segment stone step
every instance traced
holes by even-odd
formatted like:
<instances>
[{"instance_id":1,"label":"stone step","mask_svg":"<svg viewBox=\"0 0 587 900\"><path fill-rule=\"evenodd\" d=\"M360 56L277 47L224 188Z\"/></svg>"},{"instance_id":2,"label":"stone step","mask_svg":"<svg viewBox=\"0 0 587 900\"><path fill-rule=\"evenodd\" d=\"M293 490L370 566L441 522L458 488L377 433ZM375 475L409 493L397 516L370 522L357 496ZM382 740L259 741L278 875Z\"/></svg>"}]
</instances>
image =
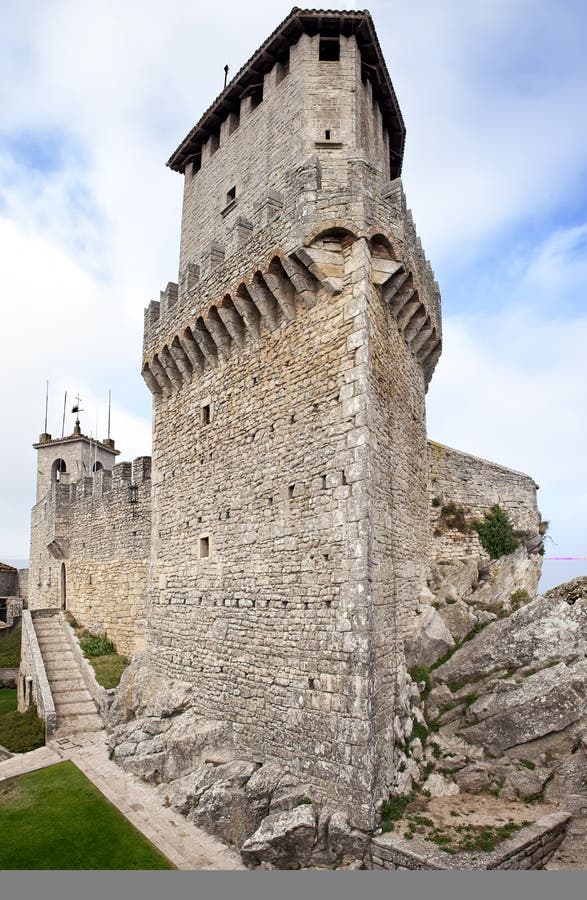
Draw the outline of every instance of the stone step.
<instances>
[{"instance_id":1,"label":"stone step","mask_svg":"<svg viewBox=\"0 0 587 900\"><path fill-rule=\"evenodd\" d=\"M51 684L51 690L53 695L58 694L74 693L83 690L87 692L87 690L81 678L72 678L67 679L65 678L55 678Z\"/></svg>"},{"instance_id":2,"label":"stone step","mask_svg":"<svg viewBox=\"0 0 587 900\"><path fill-rule=\"evenodd\" d=\"M55 708L58 719L61 717L68 721L73 721L80 717L96 715L96 707L92 700L82 702L63 704L55 702Z\"/></svg>"},{"instance_id":3,"label":"stone step","mask_svg":"<svg viewBox=\"0 0 587 900\"><path fill-rule=\"evenodd\" d=\"M67 669L74 673L73 677L77 679L82 679L77 664L73 658L60 657L52 658L44 658L43 659L47 672L54 672Z\"/></svg>"},{"instance_id":4,"label":"stone step","mask_svg":"<svg viewBox=\"0 0 587 900\"><path fill-rule=\"evenodd\" d=\"M59 716L57 729L53 737L58 738L73 734L77 734L87 732L96 732L104 729L104 724L97 714L92 716L88 715L82 715L69 719Z\"/></svg>"},{"instance_id":5,"label":"stone step","mask_svg":"<svg viewBox=\"0 0 587 900\"><path fill-rule=\"evenodd\" d=\"M52 637L38 636L39 645L41 649L47 648L49 650L69 650L71 653L71 648L69 644L66 640L51 636Z\"/></svg>"},{"instance_id":6,"label":"stone step","mask_svg":"<svg viewBox=\"0 0 587 900\"><path fill-rule=\"evenodd\" d=\"M94 702L89 692L78 685L74 690L61 690L58 685L54 685L51 689L55 703L63 705L82 702Z\"/></svg>"}]
</instances>

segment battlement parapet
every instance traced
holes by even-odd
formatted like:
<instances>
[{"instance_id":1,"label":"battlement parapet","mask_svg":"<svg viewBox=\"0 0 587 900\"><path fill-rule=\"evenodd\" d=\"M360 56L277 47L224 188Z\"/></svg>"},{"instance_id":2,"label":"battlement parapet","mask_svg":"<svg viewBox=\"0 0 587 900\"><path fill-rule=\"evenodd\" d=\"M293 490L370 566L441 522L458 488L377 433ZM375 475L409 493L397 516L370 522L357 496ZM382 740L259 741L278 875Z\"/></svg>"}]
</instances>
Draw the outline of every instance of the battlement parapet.
<instances>
[{"instance_id":1,"label":"battlement parapet","mask_svg":"<svg viewBox=\"0 0 587 900\"><path fill-rule=\"evenodd\" d=\"M423 367L426 385L430 380L441 351L440 294L431 267L424 254L405 200L400 180L396 179L381 195L381 209L387 209L386 219L392 228L381 228L381 215L369 216L373 224L367 230L358 223L365 218L362 214L352 215L325 221L321 210L304 217L303 224L315 226L304 232L304 238L292 244L299 236L299 228L285 228L286 240L279 243L285 232L279 220L271 222L264 228L255 243L258 253L243 253L225 260L204 277L199 277L192 292L178 295L178 300L160 302L158 319L154 320L149 307L146 312L143 357L143 376L153 395L170 393L200 374L209 366L216 366L249 341L257 341L262 328L273 329L296 318L296 304L314 306L320 289L330 293L340 293L346 276L339 237L346 234L345 240L369 240L374 261L372 277L383 293L408 343ZM339 236L338 251L323 248L324 237L329 235L331 244ZM384 257L388 262L388 270L381 269Z\"/></svg>"}]
</instances>

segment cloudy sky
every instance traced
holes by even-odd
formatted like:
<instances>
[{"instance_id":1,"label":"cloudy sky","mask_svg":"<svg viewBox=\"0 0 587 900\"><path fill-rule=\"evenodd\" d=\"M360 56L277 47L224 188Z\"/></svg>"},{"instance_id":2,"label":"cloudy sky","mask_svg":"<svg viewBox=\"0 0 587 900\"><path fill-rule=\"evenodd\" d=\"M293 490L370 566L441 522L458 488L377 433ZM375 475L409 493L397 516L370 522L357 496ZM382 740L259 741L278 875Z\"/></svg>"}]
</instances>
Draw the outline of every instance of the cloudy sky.
<instances>
[{"instance_id":1,"label":"cloudy sky","mask_svg":"<svg viewBox=\"0 0 587 900\"><path fill-rule=\"evenodd\" d=\"M234 73L292 7L281 0L195 2L190 0L30 0L26 4L0 3L0 416L0 559L27 558L29 509L34 501L35 457L31 444L43 429L45 379L50 379L49 432L60 435L63 391L83 396L84 430L105 437L107 388L113 391L112 432L126 459L150 451L150 397L139 375L143 308L177 273L182 178L164 167L167 157L222 88L224 63ZM429 434L439 441L530 473L540 483L540 509L551 524L547 556L587 557L586 393L587 381L587 55L584 51L587 14L584 0L392 0L369 4L407 125L404 183L417 225L442 290L445 349L428 396ZM545 562L544 587L587 572L587 562Z\"/></svg>"}]
</instances>

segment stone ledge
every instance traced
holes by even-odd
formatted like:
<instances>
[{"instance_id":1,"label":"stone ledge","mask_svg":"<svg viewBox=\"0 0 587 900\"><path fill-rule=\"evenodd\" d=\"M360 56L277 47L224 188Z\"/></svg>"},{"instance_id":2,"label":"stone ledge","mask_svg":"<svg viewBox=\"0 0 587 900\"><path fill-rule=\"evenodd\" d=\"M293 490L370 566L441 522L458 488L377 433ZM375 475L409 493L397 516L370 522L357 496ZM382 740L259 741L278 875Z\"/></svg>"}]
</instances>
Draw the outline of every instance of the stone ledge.
<instances>
[{"instance_id":1,"label":"stone ledge","mask_svg":"<svg viewBox=\"0 0 587 900\"><path fill-rule=\"evenodd\" d=\"M495 851L487 852L449 854L439 849L435 844L415 838L409 842L391 833L374 837L371 842L372 868L422 870L426 869L443 870L463 870L467 869L496 870L533 868L547 861L562 842L571 818L568 812L557 812L542 817L532 824L521 829L511 838L502 842Z\"/></svg>"}]
</instances>

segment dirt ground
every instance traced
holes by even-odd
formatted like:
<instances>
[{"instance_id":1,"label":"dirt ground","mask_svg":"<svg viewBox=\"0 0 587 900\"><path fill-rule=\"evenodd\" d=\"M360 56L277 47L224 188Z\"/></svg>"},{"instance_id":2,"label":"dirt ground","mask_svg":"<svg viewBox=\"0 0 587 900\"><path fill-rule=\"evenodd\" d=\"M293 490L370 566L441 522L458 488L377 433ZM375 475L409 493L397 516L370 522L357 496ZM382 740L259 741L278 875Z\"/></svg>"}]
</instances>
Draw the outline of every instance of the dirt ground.
<instances>
[{"instance_id":1,"label":"dirt ground","mask_svg":"<svg viewBox=\"0 0 587 900\"><path fill-rule=\"evenodd\" d=\"M479 795L463 793L455 796L436 798L417 797L407 807L401 819L394 823L394 832L400 836L409 839L415 836L424 840L430 840L449 853L460 850L481 849L489 850L524 826L555 810L553 805L546 803L524 803L520 801L508 801L487 794Z\"/></svg>"}]
</instances>

